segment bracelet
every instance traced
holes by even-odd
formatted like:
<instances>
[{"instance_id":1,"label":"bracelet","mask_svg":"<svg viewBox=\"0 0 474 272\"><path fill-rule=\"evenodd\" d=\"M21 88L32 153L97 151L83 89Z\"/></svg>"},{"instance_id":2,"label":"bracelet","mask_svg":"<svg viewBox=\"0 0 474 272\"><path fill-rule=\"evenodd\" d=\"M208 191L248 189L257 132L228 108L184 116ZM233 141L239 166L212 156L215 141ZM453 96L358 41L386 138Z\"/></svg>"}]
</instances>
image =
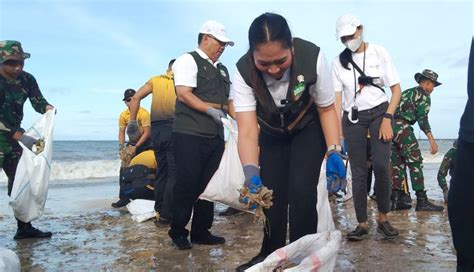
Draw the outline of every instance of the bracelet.
<instances>
[{"instance_id":1,"label":"bracelet","mask_svg":"<svg viewBox=\"0 0 474 272\"><path fill-rule=\"evenodd\" d=\"M386 118L391 119L389 120L393 120L393 114L386 112L383 117Z\"/></svg>"},{"instance_id":2,"label":"bracelet","mask_svg":"<svg viewBox=\"0 0 474 272\"><path fill-rule=\"evenodd\" d=\"M343 146L339 145L334 144L334 145L329 146L327 150L328 155L329 154L335 151L343 152L342 151L342 147Z\"/></svg>"}]
</instances>

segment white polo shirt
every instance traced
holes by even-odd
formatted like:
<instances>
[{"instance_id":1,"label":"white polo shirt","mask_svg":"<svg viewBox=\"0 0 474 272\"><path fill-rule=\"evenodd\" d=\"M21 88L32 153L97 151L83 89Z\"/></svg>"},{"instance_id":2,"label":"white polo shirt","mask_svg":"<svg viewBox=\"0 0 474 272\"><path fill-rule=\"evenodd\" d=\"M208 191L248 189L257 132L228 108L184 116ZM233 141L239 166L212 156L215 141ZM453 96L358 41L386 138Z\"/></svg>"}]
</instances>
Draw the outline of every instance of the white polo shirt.
<instances>
[{"instance_id":1,"label":"white polo shirt","mask_svg":"<svg viewBox=\"0 0 474 272\"><path fill-rule=\"evenodd\" d=\"M197 87L197 78L198 68L196 63L192 55L187 52L176 59L172 67L174 75L174 82L175 86L185 86L193 88ZM204 59L208 60L215 68L219 63L219 61L213 63L211 59L201 49L197 48L195 51Z\"/></svg>"},{"instance_id":2,"label":"white polo shirt","mask_svg":"<svg viewBox=\"0 0 474 272\"><path fill-rule=\"evenodd\" d=\"M322 52L320 52L318 56L316 71L317 75L317 82L313 85L311 87L309 91L316 105L322 107L328 106L334 103L335 97L333 86L332 87L331 74L327 62ZM256 111L256 98L253 89L245 82L237 68L236 73L232 84L231 91L234 101L235 112ZM277 107L282 107L281 101L286 99L290 77L290 69L286 70L281 79L277 80L263 73L263 78Z\"/></svg>"},{"instance_id":3,"label":"white polo shirt","mask_svg":"<svg viewBox=\"0 0 474 272\"><path fill-rule=\"evenodd\" d=\"M400 78L389 54L387 50L381 46L369 43L366 49L365 56L365 68L364 73L368 76L379 78L373 81L377 85L383 87L389 87L400 83ZM343 101L342 106L343 110L349 112L354 102L354 88L359 89L357 78L361 75L354 69L349 62L349 70L345 69L341 64L339 60L339 56L337 56L332 63L332 78L335 92L343 91ZM389 100L388 96L378 88L370 85L364 87L357 95L355 104L357 105L359 111L371 109ZM363 70L364 56L364 52L359 53L352 53L353 61Z\"/></svg>"}]
</instances>

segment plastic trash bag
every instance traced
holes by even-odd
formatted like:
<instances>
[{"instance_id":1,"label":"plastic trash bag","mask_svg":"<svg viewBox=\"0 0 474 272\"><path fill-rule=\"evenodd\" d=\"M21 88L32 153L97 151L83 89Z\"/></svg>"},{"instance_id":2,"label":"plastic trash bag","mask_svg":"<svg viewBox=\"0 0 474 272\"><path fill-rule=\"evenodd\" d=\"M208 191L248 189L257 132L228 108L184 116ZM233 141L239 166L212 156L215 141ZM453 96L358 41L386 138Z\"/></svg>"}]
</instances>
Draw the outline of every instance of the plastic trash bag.
<instances>
[{"instance_id":1,"label":"plastic trash bag","mask_svg":"<svg viewBox=\"0 0 474 272\"><path fill-rule=\"evenodd\" d=\"M17 255L11 250L4 248L0 248L0 271L13 272L17 272L21 271L20 267L21 269L20 261Z\"/></svg>"},{"instance_id":2,"label":"plastic trash bag","mask_svg":"<svg viewBox=\"0 0 474 272\"><path fill-rule=\"evenodd\" d=\"M328 192L326 188L327 182L325 171L325 162L322 163L318 186L318 200L317 204L318 220L318 224L317 233L307 235L290 244L275 251L271 254L262 262L251 267L247 270L252 272L259 271L271 271L278 268L288 271L333 271L335 266L337 255L340 247L342 235L335 227L328 197Z\"/></svg>"},{"instance_id":3,"label":"plastic trash bag","mask_svg":"<svg viewBox=\"0 0 474 272\"><path fill-rule=\"evenodd\" d=\"M125 205L131 214L132 220L133 220L140 223L148 220L154 217L155 217L155 212L154 207L155 201L142 199L135 199L137 200L132 200L129 204Z\"/></svg>"},{"instance_id":4,"label":"plastic trash bag","mask_svg":"<svg viewBox=\"0 0 474 272\"><path fill-rule=\"evenodd\" d=\"M224 127L228 129L229 135L219 167L212 177L203 193L200 195L200 199L202 199L214 202L219 202L227 205L233 208L248 212L255 212L248 209L246 204L239 202L239 198L240 194L239 191L244 185L245 178L238 152L237 141L238 136L237 121L230 119L222 119Z\"/></svg>"},{"instance_id":5,"label":"plastic trash bag","mask_svg":"<svg viewBox=\"0 0 474 272\"><path fill-rule=\"evenodd\" d=\"M17 167L9 204L13 209L15 217L24 222L29 222L40 217L43 213L48 191L52 159L52 153L53 131L55 115L55 109L48 111L24 133L36 139L41 139L44 149L37 154L27 148L20 142L23 152Z\"/></svg>"}]
</instances>

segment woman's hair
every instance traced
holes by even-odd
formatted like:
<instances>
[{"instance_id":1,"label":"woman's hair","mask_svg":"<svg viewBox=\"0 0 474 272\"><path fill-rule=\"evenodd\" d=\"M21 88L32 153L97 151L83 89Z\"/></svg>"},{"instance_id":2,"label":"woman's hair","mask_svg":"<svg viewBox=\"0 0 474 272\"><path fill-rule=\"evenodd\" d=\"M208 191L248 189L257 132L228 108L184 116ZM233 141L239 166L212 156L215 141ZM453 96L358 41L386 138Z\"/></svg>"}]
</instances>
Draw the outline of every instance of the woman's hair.
<instances>
[{"instance_id":1,"label":"woman's hair","mask_svg":"<svg viewBox=\"0 0 474 272\"><path fill-rule=\"evenodd\" d=\"M261 74L256 67L253 56L253 52L257 46L270 42L280 42L283 49L288 49L292 48L292 37L290 29L286 20L284 17L278 14L266 12L254 19L249 29L248 35L249 43L249 49L247 54L249 58L249 69L256 97L262 105L264 109L269 109L272 102L271 96L265 95L266 86Z\"/></svg>"}]
</instances>

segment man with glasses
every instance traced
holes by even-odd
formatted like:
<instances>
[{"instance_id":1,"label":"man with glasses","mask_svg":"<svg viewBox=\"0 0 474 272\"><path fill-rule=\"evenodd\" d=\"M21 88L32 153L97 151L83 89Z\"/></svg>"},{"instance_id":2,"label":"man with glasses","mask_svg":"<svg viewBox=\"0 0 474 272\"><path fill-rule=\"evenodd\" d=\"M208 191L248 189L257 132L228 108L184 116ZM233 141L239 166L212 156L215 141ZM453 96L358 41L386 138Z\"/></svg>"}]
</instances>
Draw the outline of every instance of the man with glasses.
<instances>
[{"instance_id":1,"label":"man with glasses","mask_svg":"<svg viewBox=\"0 0 474 272\"><path fill-rule=\"evenodd\" d=\"M186 228L193 212L190 236L192 244L200 244L214 245L224 243L226 239L211 234L210 230L213 220L214 203L198 199L219 165L224 149L224 132L221 118L225 118L228 107L228 100L230 85L228 70L219 60L227 45L233 46L234 42L227 37L225 27L216 21L207 21L201 26L198 37L198 47L195 51L181 55L175 62L173 67L175 86L177 97L173 130L176 170L176 181L174 195L173 215L169 235L178 249L183 250L192 248L188 236L189 232Z\"/></svg>"},{"instance_id":2,"label":"man with glasses","mask_svg":"<svg viewBox=\"0 0 474 272\"><path fill-rule=\"evenodd\" d=\"M19 160L22 154L22 149L18 142L22 142L25 147L30 149L38 140L24 134L25 130L21 126L21 122L23 118L23 106L27 99L29 99L35 111L42 114L54 108L45 100L33 75L24 71L23 70L25 59L30 58L30 54L24 52L20 42L10 40L0 41L0 165L2 169L8 177L8 196L12 191L15 174ZM30 222L23 222L17 219L18 229L13 239L40 238L48 238L52 236L52 232L44 232L33 227Z\"/></svg>"},{"instance_id":3,"label":"man with glasses","mask_svg":"<svg viewBox=\"0 0 474 272\"><path fill-rule=\"evenodd\" d=\"M129 138L127 145L125 145L125 134L127 126L130 122L130 102L136 91L132 89L127 89L124 93L123 100L127 107L120 115L119 120L119 132L118 136L119 144L119 154L122 162L120 172L122 173L123 169L129 166L131 159L137 154L149 148L151 144L150 139L151 130L150 115L144 108L140 107L136 116L136 121L138 124L137 129L138 133L130 133L127 131ZM119 208L125 206L130 202L129 198L124 195L124 184L121 183L119 193L119 201L112 203L111 206L115 208ZM130 135L135 135L131 137Z\"/></svg>"}]
</instances>

